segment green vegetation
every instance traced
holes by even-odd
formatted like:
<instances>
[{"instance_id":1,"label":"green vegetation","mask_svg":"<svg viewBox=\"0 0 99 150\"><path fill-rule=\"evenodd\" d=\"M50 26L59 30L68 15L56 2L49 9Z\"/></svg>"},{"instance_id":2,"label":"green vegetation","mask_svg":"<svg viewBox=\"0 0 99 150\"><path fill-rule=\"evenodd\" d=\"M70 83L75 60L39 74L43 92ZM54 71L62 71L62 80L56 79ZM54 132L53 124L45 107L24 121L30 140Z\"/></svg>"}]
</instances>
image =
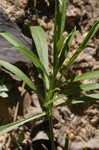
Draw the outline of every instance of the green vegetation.
<instances>
[{"instance_id":1,"label":"green vegetation","mask_svg":"<svg viewBox=\"0 0 99 150\"><path fill-rule=\"evenodd\" d=\"M99 70L98 70L91 72L84 73L83 75L77 76L72 79L71 78L65 81L62 81L61 78L64 77L64 74L68 74L68 70L77 58L82 51L86 48L90 39L94 36L96 32L99 28L99 21L96 22L91 29L83 41L78 47L72 57L67 62L64 66L64 67L65 72L63 74L61 70L62 70L63 64L70 50L71 46L76 34L77 34L76 28L73 29L72 32L67 35L64 34L65 23L66 13L66 0L56 0L55 3L55 26L53 40L53 61L51 65L50 63L51 68L50 69L51 71L49 72L48 50L47 37L45 31L39 26L30 27L30 31L37 50L37 54L36 54L32 51L29 50L24 44L9 33L0 33L0 35L4 37L6 39L21 53L30 59L37 70L39 74L43 84L44 89L43 93L39 88L38 90L38 86L29 79L27 75L26 75L19 69L15 66L9 63L2 60L0 60L0 66L3 67L8 70L14 74L19 78L38 95L38 97L41 101L42 109L42 113L36 115L29 118L14 122L0 127L0 135L1 135L14 129L25 123L38 118L45 116L49 121L49 139L51 144L52 150L55 150L55 148L53 130L53 110L66 105L70 105L78 103L80 103L88 101L94 101L99 100L99 94L93 94L85 95L80 96L80 94L81 91L87 91L97 89L99 89L99 84L94 83L92 84L88 84L84 85L80 84L73 87L69 90L68 88L62 91L61 88L65 86L65 85L68 87L74 83L78 82L79 81L88 79L99 78ZM60 104L59 105L55 105L54 101L58 101L56 100L60 100ZM67 98L66 102L61 102L62 97L63 98ZM81 97L74 98L69 98L72 97L76 94ZM65 150L68 149L66 145L65 143Z\"/></svg>"}]
</instances>

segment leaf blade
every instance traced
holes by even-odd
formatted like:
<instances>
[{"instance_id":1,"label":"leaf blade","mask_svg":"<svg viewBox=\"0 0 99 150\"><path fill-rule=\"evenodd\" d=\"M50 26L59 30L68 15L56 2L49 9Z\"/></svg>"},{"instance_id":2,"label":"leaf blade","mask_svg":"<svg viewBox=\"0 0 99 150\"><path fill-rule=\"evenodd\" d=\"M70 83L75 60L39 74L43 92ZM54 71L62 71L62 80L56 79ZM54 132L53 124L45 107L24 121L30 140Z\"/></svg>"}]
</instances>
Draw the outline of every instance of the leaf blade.
<instances>
[{"instance_id":1,"label":"leaf blade","mask_svg":"<svg viewBox=\"0 0 99 150\"><path fill-rule=\"evenodd\" d=\"M65 42L64 41L64 45L61 52L59 57L58 58L57 63L55 67L55 74L57 74L57 73L60 69L62 65L65 60L70 48L72 44L72 42L77 32L75 27L70 34L68 36Z\"/></svg>"},{"instance_id":2,"label":"leaf blade","mask_svg":"<svg viewBox=\"0 0 99 150\"><path fill-rule=\"evenodd\" d=\"M29 50L25 45L14 36L10 33L8 32L2 32L4 33L0 33L1 37L2 36L12 44L16 49L17 50L22 54L31 60L36 67L40 69L44 72L45 72L45 73L47 76L48 78L48 75L44 67L38 58L33 52L34 51Z\"/></svg>"},{"instance_id":3,"label":"leaf blade","mask_svg":"<svg viewBox=\"0 0 99 150\"><path fill-rule=\"evenodd\" d=\"M31 117L25 119L19 120L21 121L16 121L16 122L5 125L0 127L0 136L6 133L11 131L16 128L30 121L37 119L46 115L46 113L44 112L40 113L39 113Z\"/></svg>"},{"instance_id":4,"label":"leaf blade","mask_svg":"<svg viewBox=\"0 0 99 150\"><path fill-rule=\"evenodd\" d=\"M79 76L77 76L71 81L74 82L75 82L83 80L89 80L95 78L99 78L99 70L95 70L97 71L88 72L83 74Z\"/></svg>"},{"instance_id":5,"label":"leaf blade","mask_svg":"<svg viewBox=\"0 0 99 150\"><path fill-rule=\"evenodd\" d=\"M66 97L65 95L60 94L56 97L54 97L43 105L46 107L49 107L47 106L58 100Z\"/></svg>"},{"instance_id":6,"label":"leaf blade","mask_svg":"<svg viewBox=\"0 0 99 150\"><path fill-rule=\"evenodd\" d=\"M28 75L26 75L17 67L5 61L1 60L0 61L0 66L1 66L13 73L20 79L24 81L30 88L36 92L37 92L37 91L36 87L33 83L27 76Z\"/></svg>"},{"instance_id":7,"label":"leaf blade","mask_svg":"<svg viewBox=\"0 0 99 150\"><path fill-rule=\"evenodd\" d=\"M39 26L33 26L35 27L30 27L31 33L36 46L38 55L40 59L40 60L44 66L46 70L47 74L48 72L48 50L47 37L43 29Z\"/></svg>"},{"instance_id":8,"label":"leaf blade","mask_svg":"<svg viewBox=\"0 0 99 150\"><path fill-rule=\"evenodd\" d=\"M62 92L65 94L63 95L69 96L77 94L80 94L80 92L85 91L87 91L99 89L99 84L97 83L92 83L90 84L78 85L77 87L77 85L72 88L67 88L66 91Z\"/></svg>"},{"instance_id":9,"label":"leaf blade","mask_svg":"<svg viewBox=\"0 0 99 150\"><path fill-rule=\"evenodd\" d=\"M54 37L54 66L55 66L57 62L56 63L57 57L57 53L58 55L57 50L57 44L60 39L61 36L64 30L65 25L66 13L66 6L67 8L66 0L62 0L60 1L56 0L55 3L55 22Z\"/></svg>"},{"instance_id":10,"label":"leaf blade","mask_svg":"<svg viewBox=\"0 0 99 150\"><path fill-rule=\"evenodd\" d=\"M48 67L48 48L47 37L43 29L39 26L33 26L35 27L30 27L31 32L33 40L34 40L37 51L39 58L43 65L47 73L48 74L49 74ZM45 71L44 73L43 71L45 80L44 81L47 89L49 89L49 81L47 77L46 76Z\"/></svg>"},{"instance_id":11,"label":"leaf blade","mask_svg":"<svg viewBox=\"0 0 99 150\"><path fill-rule=\"evenodd\" d=\"M88 95L82 96L78 98L72 99L71 101L67 101L55 106L56 107L62 107L68 105L76 104L80 103L87 102L99 101L99 94L90 94Z\"/></svg>"},{"instance_id":12,"label":"leaf blade","mask_svg":"<svg viewBox=\"0 0 99 150\"><path fill-rule=\"evenodd\" d=\"M92 38L95 34L99 28L99 21L97 21L92 27L88 34L87 35L82 43L79 47L74 54L67 63L65 67L67 68L71 65L72 65L75 60L84 49L86 48L89 41L89 40L93 39Z\"/></svg>"}]
</instances>

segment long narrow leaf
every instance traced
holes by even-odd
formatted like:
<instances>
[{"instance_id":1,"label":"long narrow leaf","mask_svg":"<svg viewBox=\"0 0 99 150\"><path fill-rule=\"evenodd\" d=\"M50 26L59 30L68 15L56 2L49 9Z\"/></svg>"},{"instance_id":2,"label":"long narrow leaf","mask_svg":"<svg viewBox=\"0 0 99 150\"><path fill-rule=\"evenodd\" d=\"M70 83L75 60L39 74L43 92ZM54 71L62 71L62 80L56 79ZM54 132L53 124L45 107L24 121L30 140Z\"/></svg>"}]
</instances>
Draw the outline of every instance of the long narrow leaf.
<instances>
[{"instance_id":1,"label":"long narrow leaf","mask_svg":"<svg viewBox=\"0 0 99 150\"><path fill-rule=\"evenodd\" d=\"M95 70L97 71L88 72L81 75L80 76L76 76L75 78L69 80L63 81L65 82L61 85L64 86L65 86L69 84L70 83L72 83L84 80L88 80L96 78L99 78L99 70ZM60 85L60 87L61 87L61 86Z\"/></svg>"},{"instance_id":2,"label":"long narrow leaf","mask_svg":"<svg viewBox=\"0 0 99 150\"><path fill-rule=\"evenodd\" d=\"M46 107L50 104L51 104L56 101L58 100L66 97L66 95L63 95L61 94L56 97L53 97L52 99L47 102L46 102L44 106Z\"/></svg>"},{"instance_id":3,"label":"long narrow leaf","mask_svg":"<svg viewBox=\"0 0 99 150\"><path fill-rule=\"evenodd\" d=\"M38 55L40 59L40 60L44 66L46 70L47 74L48 72L48 48L47 37L43 29L39 26L33 26L35 27L30 27L31 33L36 46Z\"/></svg>"},{"instance_id":4,"label":"long narrow leaf","mask_svg":"<svg viewBox=\"0 0 99 150\"><path fill-rule=\"evenodd\" d=\"M30 27L31 33L36 46L37 52L41 62L42 62L43 65L48 75L49 70L48 72L48 48L47 37L43 29L39 26L34 26L36 27ZM46 87L49 88L49 82L47 78L46 77L45 71L44 73L45 81L44 79Z\"/></svg>"},{"instance_id":5,"label":"long narrow leaf","mask_svg":"<svg viewBox=\"0 0 99 150\"><path fill-rule=\"evenodd\" d=\"M60 37L64 30L65 24L66 9L66 0L61 0L61 2L57 0L56 0L55 5L56 3L55 10L55 29L54 34L55 32L55 38L54 36L56 43L57 43L60 38Z\"/></svg>"},{"instance_id":6,"label":"long narrow leaf","mask_svg":"<svg viewBox=\"0 0 99 150\"><path fill-rule=\"evenodd\" d=\"M93 102L91 101L95 102L93 101L99 101L99 94L92 94L84 96L78 98L72 99L74 100L64 102L55 106L56 107L63 107L63 106L75 104L87 102Z\"/></svg>"},{"instance_id":7,"label":"long narrow leaf","mask_svg":"<svg viewBox=\"0 0 99 150\"><path fill-rule=\"evenodd\" d=\"M68 37L68 35L66 34L62 34L57 44L57 57L59 55L64 45L64 43Z\"/></svg>"},{"instance_id":8,"label":"long narrow leaf","mask_svg":"<svg viewBox=\"0 0 99 150\"><path fill-rule=\"evenodd\" d=\"M65 25L66 13L66 0L59 0L61 1L55 0L55 22L54 37L54 65L56 65L57 55L57 44L60 39L61 36L64 30Z\"/></svg>"},{"instance_id":9,"label":"long narrow leaf","mask_svg":"<svg viewBox=\"0 0 99 150\"><path fill-rule=\"evenodd\" d=\"M99 78L99 70L95 70L97 71L88 72L83 74L79 76L77 76L71 81L74 82L75 82L83 80L88 80L96 78Z\"/></svg>"},{"instance_id":10,"label":"long narrow leaf","mask_svg":"<svg viewBox=\"0 0 99 150\"><path fill-rule=\"evenodd\" d=\"M67 88L66 91L65 89L63 93L65 94L63 95L71 96L69 95L74 95L80 93L82 91L86 91L99 89L99 84L97 83L93 83L89 84L86 84L77 86L77 85L72 88Z\"/></svg>"},{"instance_id":11,"label":"long narrow leaf","mask_svg":"<svg viewBox=\"0 0 99 150\"><path fill-rule=\"evenodd\" d=\"M62 51L60 55L60 59L61 58L63 54L67 54L67 53L69 50L72 44L72 40L73 41L76 34L77 34L76 27L71 31L70 35L69 33L66 41L65 41ZM65 58L64 59L67 57L65 55ZM63 61L64 61L65 60L63 60Z\"/></svg>"},{"instance_id":12,"label":"long narrow leaf","mask_svg":"<svg viewBox=\"0 0 99 150\"><path fill-rule=\"evenodd\" d=\"M36 86L34 84L27 76L28 75L26 75L17 67L5 61L1 60L0 61L0 66L1 66L8 70L14 74L20 79L24 81L30 88L36 92L37 92Z\"/></svg>"},{"instance_id":13,"label":"long narrow leaf","mask_svg":"<svg viewBox=\"0 0 99 150\"><path fill-rule=\"evenodd\" d=\"M90 39L92 39L92 38L95 34L99 28L99 22L98 20L95 24L94 26L93 24L93 26L84 40L80 46L76 51L69 61L68 62L66 66L67 69L70 65L72 65L75 60L79 55L87 46Z\"/></svg>"},{"instance_id":14,"label":"long narrow leaf","mask_svg":"<svg viewBox=\"0 0 99 150\"><path fill-rule=\"evenodd\" d=\"M40 118L46 115L46 113L44 112L37 114L31 117L18 121L5 125L0 127L0 136L4 134L13 130L14 129L15 129L20 126L30 121L32 121L36 119Z\"/></svg>"},{"instance_id":15,"label":"long narrow leaf","mask_svg":"<svg viewBox=\"0 0 99 150\"><path fill-rule=\"evenodd\" d=\"M59 57L57 61L57 63L55 67L55 71L56 75L57 73L61 67L64 61L65 60L69 50L72 44L72 42L74 38L74 37L76 34L77 32L75 27L73 30L68 36L67 40L65 42Z\"/></svg>"},{"instance_id":16,"label":"long narrow leaf","mask_svg":"<svg viewBox=\"0 0 99 150\"><path fill-rule=\"evenodd\" d=\"M25 45L14 36L10 33L6 32L2 32L4 33L0 33L1 37L2 36L12 44L18 51L31 60L32 60L33 63L36 67L40 69L44 72L45 72L46 75L48 76L48 75L44 67L38 58L33 52L34 51L29 50Z\"/></svg>"},{"instance_id":17,"label":"long narrow leaf","mask_svg":"<svg viewBox=\"0 0 99 150\"><path fill-rule=\"evenodd\" d=\"M64 94L60 94L56 96L58 97L53 97L52 99L45 103L46 108L49 104L53 104L52 103L57 101L57 100L65 98L69 96L73 96L81 92L82 91L87 91L92 90L99 89L99 84L97 83L94 83L90 84L80 85L73 88L67 89L62 93Z\"/></svg>"}]
</instances>

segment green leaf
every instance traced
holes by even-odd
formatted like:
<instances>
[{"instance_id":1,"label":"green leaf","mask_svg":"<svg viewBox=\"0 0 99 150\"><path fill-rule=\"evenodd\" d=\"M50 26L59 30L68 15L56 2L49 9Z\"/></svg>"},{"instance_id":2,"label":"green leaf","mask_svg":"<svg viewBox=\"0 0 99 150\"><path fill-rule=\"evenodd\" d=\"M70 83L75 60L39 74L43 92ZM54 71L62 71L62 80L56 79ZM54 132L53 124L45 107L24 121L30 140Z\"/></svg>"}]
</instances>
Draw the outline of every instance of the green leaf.
<instances>
[{"instance_id":1,"label":"green leaf","mask_svg":"<svg viewBox=\"0 0 99 150\"><path fill-rule=\"evenodd\" d=\"M33 64L38 68L42 70L44 72L45 72L46 75L48 76L48 75L44 67L37 56L32 52L34 51L29 50L23 43L10 33L6 32L2 32L4 33L0 33L1 37L2 36L12 44L18 51L31 60L32 60Z\"/></svg>"},{"instance_id":2,"label":"green leaf","mask_svg":"<svg viewBox=\"0 0 99 150\"><path fill-rule=\"evenodd\" d=\"M74 82L75 82L83 80L89 80L95 78L99 78L99 70L95 70L97 71L88 72L83 74L79 76L77 76L71 81Z\"/></svg>"},{"instance_id":3,"label":"green leaf","mask_svg":"<svg viewBox=\"0 0 99 150\"><path fill-rule=\"evenodd\" d=\"M47 74L48 72L48 46L46 33L44 31L40 26L33 26L35 27L30 27L31 33L36 46L37 52L40 59L40 60L44 66L46 70Z\"/></svg>"},{"instance_id":4,"label":"green leaf","mask_svg":"<svg viewBox=\"0 0 99 150\"><path fill-rule=\"evenodd\" d=\"M0 136L8 132L13 130L14 129L15 129L20 126L30 121L32 121L36 119L40 118L46 115L46 113L44 112L40 113L39 113L31 117L29 117L25 119L20 120L6 125L0 127Z\"/></svg>"},{"instance_id":5,"label":"green leaf","mask_svg":"<svg viewBox=\"0 0 99 150\"><path fill-rule=\"evenodd\" d=\"M61 99L65 98L69 96L75 96L73 95L78 94L82 91L87 91L92 90L99 89L99 84L97 83L91 83L93 84L88 84L76 86L72 88L67 89L69 88L67 88L63 93L64 94L55 95L52 99L47 102L46 102L44 106L47 107L49 107L47 106L58 100ZM74 102L66 102L67 104L70 103L72 104Z\"/></svg>"},{"instance_id":6,"label":"green leaf","mask_svg":"<svg viewBox=\"0 0 99 150\"><path fill-rule=\"evenodd\" d=\"M55 5L56 3L55 10L55 29L54 34L55 32L54 36L55 34L54 40L55 38L55 43L57 43L60 38L62 33L63 33L65 25L65 21L66 11L66 0L61 0L61 2L57 0L56 0Z\"/></svg>"},{"instance_id":7,"label":"green leaf","mask_svg":"<svg viewBox=\"0 0 99 150\"><path fill-rule=\"evenodd\" d=\"M84 80L88 80L96 78L99 78L99 70L94 71L85 73L82 74L82 75L74 77L74 78L64 81L64 84L63 82L62 86L65 86L71 83L72 83ZM61 88L61 84L60 86Z\"/></svg>"},{"instance_id":8,"label":"green leaf","mask_svg":"<svg viewBox=\"0 0 99 150\"><path fill-rule=\"evenodd\" d=\"M71 44L72 46L72 41L73 41L76 34L77 32L75 27L70 34L68 36L67 40L65 41L61 52L59 58L56 59L59 59L55 62L57 62L55 68L55 74L57 74L57 73L61 67L66 58L67 55L69 50L70 50Z\"/></svg>"},{"instance_id":9,"label":"green leaf","mask_svg":"<svg viewBox=\"0 0 99 150\"><path fill-rule=\"evenodd\" d=\"M5 61L1 60L0 61L0 66L1 66L8 70L14 74L20 79L24 81L30 88L36 92L37 92L37 91L36 87L33 83L27 76L27 75L24 74L20 69L13 65Z\"/></svg>"},{"instance_id":10,"label":"green leaf","mask_svg":"<svg viewBox=\"0 0 99 150\"><path fill-rule=\"evenodd\" d=\"M92 83L90 84L81 85L77 86L76 84L73 88L68 88L64 91L64 95L68 96L77 94L81 92L82 91L87 91L92 90L99 89L99 84L97 83Z\"/></svg>"},{"instance_id":11,"label":"green leaf","mask_svg":"<svg viewBox=\"0 0 99 150\"><path fill-rule=\"evenodd\" d=\"M93 39L92 38L95 34L99 28L99 21L97 21L93 26L87 35L82 43L79 47L71 58L68 62L66 66L67 69L70 65L72 65L75 60L83 50L87 47L89 40Z\"/></svg>"},{"instance_id":12,"label":"green leaf","mask_svg":"<svg viewBox=\"0 0 99 150\"><path fill-rule=\"evenodd\" d=\"M36 27L30 27L31 33L36 46L37 52L41 62L42 62L43 65L48 75L49 71L48 73L48 48L47 37L43 29L39 26L34 26ZM45 84L48 89L49 87L49 82L47 78L46 77L46 73L45 75Z\"/></svg>"},{"instance_id":13,"label":"green leaf","mask_svg":"<svg viewBox=\"0 0 99 150\"><path fill-rule=\"evenodd\" d=\"M63 33L60 38L57 44L57 57L59 55L64 45L64 43L68 37L68 35Z\"/></svg>"},{"instance_id":14,"label":"green leaf","mask_svg":"<svg viewBox=\"0 0 99 150\"><path fill-rule=\"evenodd\" d=\"M48 102L47 102L43 105L46 107L49 107L47 106L58 100L66 97L65 95L59 94L60 95L56 95L50 100L49 98Z\"/></svg>"},{"instance_id":15,"label":"green leaf","mask_svg":"<svg viewBox=\"0 0 99 150\"><path fill-rule=\"evenodd\" d=\"M68 37L64 44L60 57L61 58L63 54L63 57L65 53L65 57L63 61L64 61L67 55L66 55L70 48L72 44L72 40L73 42L75 35L79 32L76 31L76 27L70 32L72 33L68 34Z\"/></svg>"},{"instance_id":16,"label":"green leaf","mask_svg":"<svg viewBox=\"0 0 99 150\"><path fill-rule=\"evenodd\" d=\"M81 97L73 99L68 101L67 99L67 101L55 106L56 107L63 107L63 106L75 104L87 102L98 101L99 101L99 94L92 94L88 95L82 96Z\"/></svg>"},{"instance_id":17,"label":"green leaf","mask_svg":"<svg viewBox=\"0 0 99 150\"><path fill-rule=\"evenodd\" d=\"M60 1L56 0L55 3L55 22L54 37L54 65L56 65L57 55L57 44L60 39L62 34L64 30L65 25L66 13L66 0L62 0Z\"/></svg>"}]
</instances>

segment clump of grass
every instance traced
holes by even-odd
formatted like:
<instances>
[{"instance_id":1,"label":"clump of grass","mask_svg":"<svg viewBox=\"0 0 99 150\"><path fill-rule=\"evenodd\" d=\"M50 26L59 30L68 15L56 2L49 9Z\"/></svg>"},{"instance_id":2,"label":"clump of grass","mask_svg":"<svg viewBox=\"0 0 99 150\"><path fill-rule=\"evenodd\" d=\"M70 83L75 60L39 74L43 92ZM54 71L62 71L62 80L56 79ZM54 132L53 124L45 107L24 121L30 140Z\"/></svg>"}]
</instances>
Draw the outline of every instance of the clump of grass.
<instances>
[{"instance_id":1,"label":"clump of grass","mask_svg":"<svg viewBox=\"0 0 99 150\"><path fill-rule=\"evenodd\" d=\"M0 61L0 66L3 67L8 70L14 74L24 82L30 88L37 94L41 102L42 112L26 119L20 120L0 127L0 135L1 135L14 129L25 123L38 118L45 116L49 121L49 139L51 144L52 150L56 150L55 149L53 130L53 110L66 105L71 105L88 101L94 101L99 100L99 94L94 94L84 95L74 99L70 99L70 95L72 97L76 94L80 95L79 93L82 91L88 91L96 89L99 89L99 84L97 83L86 84L84 85L81 84L71 88L72 89L65 89L65 91L61 91L61 87L62 87L67 84L67 88L70 84L73 84L79 81L88 79L99 78L99 70L96 70L92 72L88 72L81 75L73 78L67 79L63 83L63 81L59 82L60 77L64 76L62 72L60 71L71 47L73 41L77 32L75 27L72 31L72 32L67 35L64 34L64 31L66 19L66 0L56 0L55 3L55 23L53 41L53 61L52 65L50 64L52 72L49 72L48 50L48 48L47 37L45 31L39 26L31 26L30 29L31 34L36 47L37 53L37 54L30 50L20 41L14 37L14 36L7 32L3 33L0 33L0 35L4 37L6 39L21 53L31 60L41 79L43 84L43 92L38 87L35 83L31 81L31 79L18 68L15 66L5 61L1 60ZM65 67L65 74L67 74L68 70L77 58L82 51L86 48L90 39L94 36L96 32L99 28L99 21L96 21L96 22L88 33L84 40L83 41L78 47L73 55L67 62L64 67ZM67 98L68 100L64 102L59 102L61 103L59 105L55 105L55 101L59 100L61 101L62 98ZM68 146L65 145L66 150Z\"/></svg>"}]
</instances>

